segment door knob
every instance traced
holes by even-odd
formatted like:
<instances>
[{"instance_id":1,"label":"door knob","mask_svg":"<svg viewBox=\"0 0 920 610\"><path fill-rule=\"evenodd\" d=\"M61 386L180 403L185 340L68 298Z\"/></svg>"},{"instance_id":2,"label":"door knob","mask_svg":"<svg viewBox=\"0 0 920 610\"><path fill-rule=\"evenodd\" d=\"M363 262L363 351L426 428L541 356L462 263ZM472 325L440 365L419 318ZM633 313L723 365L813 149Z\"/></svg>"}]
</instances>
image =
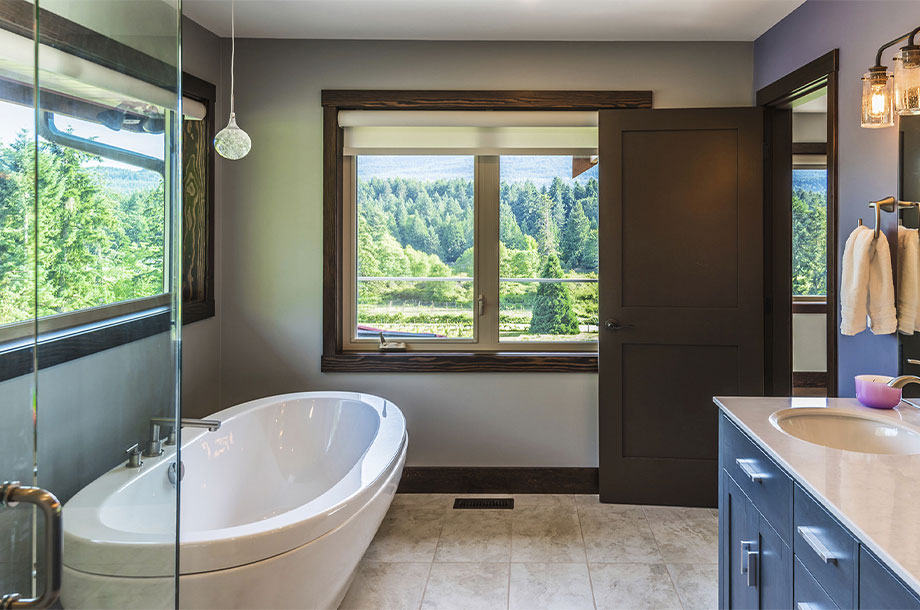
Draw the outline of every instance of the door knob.
<instances>
[{"instance_id":1,"label":"door knob","mask_svg":"<svg viewBox=\"0 0 920 610\"><path fill-rule=\"evenodd\" d=\"M605 327L609 330L614 331L625 330L623 329L633 328L634 326L630 324L622 324L619 320L611 318L605 321Z\"/></svg>"}]
</instances>

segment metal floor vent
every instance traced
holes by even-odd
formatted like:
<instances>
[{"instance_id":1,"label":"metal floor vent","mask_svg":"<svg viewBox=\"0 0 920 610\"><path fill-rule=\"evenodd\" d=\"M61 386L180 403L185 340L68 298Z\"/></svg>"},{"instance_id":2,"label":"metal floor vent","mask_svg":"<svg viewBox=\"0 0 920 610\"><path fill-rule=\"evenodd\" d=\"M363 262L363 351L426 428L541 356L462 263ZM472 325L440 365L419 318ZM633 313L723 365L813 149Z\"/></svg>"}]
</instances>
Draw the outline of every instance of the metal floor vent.
<instances>
[{"instance_id":1,"label":"metal floor vent","mask_svg":"<svg viewBox=\"0 0 920 610\"><path fill-rule=\"evenodd\" d=\"M456 498L454 502L453 509L514 509L514 498Z\"/></svg>"}]
</instances>

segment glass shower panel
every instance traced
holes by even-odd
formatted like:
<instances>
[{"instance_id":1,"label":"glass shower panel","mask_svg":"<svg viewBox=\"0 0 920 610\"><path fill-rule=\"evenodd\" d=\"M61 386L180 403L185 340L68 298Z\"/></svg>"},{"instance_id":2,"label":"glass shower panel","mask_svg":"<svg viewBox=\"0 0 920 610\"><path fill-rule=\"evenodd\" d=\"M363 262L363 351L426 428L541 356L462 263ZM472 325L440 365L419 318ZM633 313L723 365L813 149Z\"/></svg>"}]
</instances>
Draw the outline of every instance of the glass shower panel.
<instances>
[{"instance_id":1,"label":"glass shower panel","mask_svg":"<svg viewBox=\"0 0 920 610\"><path fill-rule=\"evenodd\" d=\"M33 93L34 77L33 40L29 33L33 28L32 12L25 12L20 23L23 34L19 36L0 29L0 49L9 49L9 40L21 42L15 53L0 53L0 484L0 500L7 487L5 482L18 482L23 488L35 485L35 434L34 403L35 382L33 362L35 309L34 239L35 219L35 169L33 156L35 141ZM0 510L0 596L20 595L22 600L40 595L33 577L34 509L28 504L10 506L2 502Z\"/></svg>"},{"instance_id":2,"label":"glass shower panel","mask_svg":"<svg viewBox=\"0 0 920 610\"><path fill-rule=\"evenodd\" d=\"M4 11L0 19L0 225L0 399L3 421L0 431L0 477L47 489L63 503L63 583L60 601L64 608L174 608L177 603L178 492L169 468L178 461L178 444L170 439L178 414L181 281L181 115L180 12L178 4L163 0L13 1L17 10ZM41 513L24 506L0 509L2 594L16 592L24 597L41 594L56 562Z\"/></svg>"}]
</instances>

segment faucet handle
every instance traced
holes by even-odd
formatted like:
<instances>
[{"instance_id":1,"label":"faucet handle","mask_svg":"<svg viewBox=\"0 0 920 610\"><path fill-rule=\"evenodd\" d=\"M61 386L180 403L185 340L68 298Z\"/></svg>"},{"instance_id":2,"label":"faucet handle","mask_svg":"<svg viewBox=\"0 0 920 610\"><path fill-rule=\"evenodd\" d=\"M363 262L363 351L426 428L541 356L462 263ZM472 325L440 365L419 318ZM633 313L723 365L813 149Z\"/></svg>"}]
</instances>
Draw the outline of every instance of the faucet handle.
<instances>
[{"instance_id":1,"label":"faucet handle","mask_svg":"<svg viewBox=\"0 0 920 610\"><path fill-rule=\"evenodd\" d=\"M143 463L141 459L142 452L140 448L140 443L136 443L124 451L128 456L128 460L126 464L126 468L139 468Z\"/></svg>"}]
</instances>

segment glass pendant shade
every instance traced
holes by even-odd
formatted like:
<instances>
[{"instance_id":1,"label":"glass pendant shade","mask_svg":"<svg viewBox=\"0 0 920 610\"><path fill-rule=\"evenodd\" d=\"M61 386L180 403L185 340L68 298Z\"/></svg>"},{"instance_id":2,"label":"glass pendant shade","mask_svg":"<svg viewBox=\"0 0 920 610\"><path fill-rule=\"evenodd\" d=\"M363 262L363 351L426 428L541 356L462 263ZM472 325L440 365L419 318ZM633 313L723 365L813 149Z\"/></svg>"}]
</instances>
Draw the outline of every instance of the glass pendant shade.
<instances>
[{"instance_id":1,"label":"glass pendant shade","mask_svg":"<svg viewBox=\"0 0 920 610\"><path fill-rule=\"evenodd\" d=\"M215 150L223 157L232 160L237 160L243 158L250 152L251 146L251 140L248 134L237 126L234 112L231 113L229 121L226 127L216 134L214 141Z\"/></svg>"},{"instance_id":2,"label":"glass pendant shade","mask_svg":"<svg viewBox=\"0 0 920 610\"><path fill-rule=\"evenodd\" d=\"M920 115L920 47L903 47L896 59L894 73L895 108L899 115Z\"/></svg>"},{"instance_id":3,"label":"glass pendant shade","mask_svg":"<svg viewBox=\"0 0 920 610\"><path fill-rule=\"evenodd\" d=\"M893 126L893 96L892 75L884 68L871 70L864 75L863 82L861 126L869 128L880 128Z\"/></svg>"}]
</instances>

